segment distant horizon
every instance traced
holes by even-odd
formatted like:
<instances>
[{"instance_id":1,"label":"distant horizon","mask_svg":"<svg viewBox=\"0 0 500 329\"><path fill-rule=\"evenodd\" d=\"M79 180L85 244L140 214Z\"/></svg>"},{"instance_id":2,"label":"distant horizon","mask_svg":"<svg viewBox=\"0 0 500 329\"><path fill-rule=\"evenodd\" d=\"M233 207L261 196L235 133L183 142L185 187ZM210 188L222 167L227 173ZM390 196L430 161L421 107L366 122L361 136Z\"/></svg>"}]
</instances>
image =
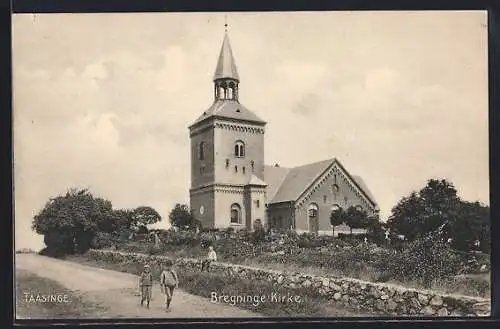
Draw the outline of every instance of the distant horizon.
<instances>
[{"instance_id":1,"label":"distant horizon","mask_svg":"<svg viewBox=\"0 0 500 329\"><path fill-rule=\"evenodd\" d=\"M166 217L162 216L162 220L159 222L154 224L148 225L148 229L168 229L172 227L169 221L168 213ZM30 247L24 247L22 246L14 248L16 252L22 249L31 249L35 251L40 251L46 246L43 242L43 235L36 234L33 230L33 235L42 240L41 241L42 246ZM463 201L470 202L478 202L484 206L490 207L489 201L488 203L481 202L480 200L464 200L460 195L460 191L457 190L457 194ZM425 187L425 182L420 189L415 189L414 191L411 191L408 195L402 196L400 200L404 197L408 196L413 192L419 192L419 190ZM380 221L384 223L388 220L392 213L383 218L379 217ZM101 197L107 199L105 196L99 195L95 195L90 189L89 192L93 194L94 197ZM134 209L132 208L117 208L113 205L113 210L122 209ZM51 197L56 197L60 195L63 195L67 192L65 191L57 195ZM176 204L173 204L170 209L170 210L174 208ZM179 203L180 204L186 204L189 208L189 203ZM444 179L442 178L429 178L432 179ZM68 188L67 191L71 189L73 188ZM108 200L112 202L114 201Z\"/></svg>"},{"instance_id":2,"label":"distant horizon","mask_svg":"<svg viewBox=\"0 0 500 329\"><path fill-rule=\"evenodd\" d=\"M351 174L362 177L381 209L381 218L385 220L400 199L424 187L428 179L445 179L452 182L463 200L489 205L488 83L487 54L487 16L485 11L423 11L419 12L348 12L228 13L229 35L240 78L240 101L266 122L265 163L292 167L336 157ZM110 200L115 208L134 208L145 205L155 208L164 219L161 228L169 227L168 212L177 203L188 204L190 175L188 126L213 102L212 79L224 32L224 13L125 13L115 14L14 14L12 20L15 235L16 248L43 248L43 238L30 230L33 215L42 209L47 200L72 188L88 188L90 192Z\"/></svg>"}]
</instances>

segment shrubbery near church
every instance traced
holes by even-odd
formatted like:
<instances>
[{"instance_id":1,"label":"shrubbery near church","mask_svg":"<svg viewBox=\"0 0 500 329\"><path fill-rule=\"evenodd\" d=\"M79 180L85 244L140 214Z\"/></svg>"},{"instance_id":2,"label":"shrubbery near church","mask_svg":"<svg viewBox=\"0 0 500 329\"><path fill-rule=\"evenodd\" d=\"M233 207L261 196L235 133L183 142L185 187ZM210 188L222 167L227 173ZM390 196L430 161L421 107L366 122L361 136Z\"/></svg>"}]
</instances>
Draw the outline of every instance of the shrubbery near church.
<instances>
[{"instance_id":1,"label":"shrubbery near church","mask_svg":"<svg viewBox=\"0 0 500 329\"><path fill-rule=\"evenodd\" d=\"M93 195L86 189L69 189L67 193L50 199L39 213L35 215L32 224L32 229L37 233L43 235L46 248L41 251L42 254L57 257L77 253L84 253L90 248L97 248L108 247L126 239L134 232L147 231L146 226L160 221L161 217L152 207L143 206L132 210L126 209L113 209L111 201Z\"/></svg>"}]
</instances>

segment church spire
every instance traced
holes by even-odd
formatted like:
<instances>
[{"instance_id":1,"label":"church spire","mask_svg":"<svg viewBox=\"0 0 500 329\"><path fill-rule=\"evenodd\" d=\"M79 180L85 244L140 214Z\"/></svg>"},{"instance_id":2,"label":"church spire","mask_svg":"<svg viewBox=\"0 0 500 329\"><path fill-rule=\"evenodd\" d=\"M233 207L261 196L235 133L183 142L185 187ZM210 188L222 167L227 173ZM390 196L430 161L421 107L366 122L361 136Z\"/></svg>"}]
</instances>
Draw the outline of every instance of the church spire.
<instances>
[{"instance_id":1,"label":"church spire","mask_svg":"<svg viewBox=\"0 0 500 329\"><path fill-rule=\"evenodd\" d=\"M227 24L225 24L226 28L222 46L220 51L217 65L214 76L214 81L218 79L223 79L227 78L232 79L239 81L239 77L236 66L228 36L227 29Z\"/></svg>"},{"instance_id":2,"label":"church spire","mask_svg":"<svg viewBox=\"0 0 500 329\"><path fill-rule=\"evenodd\" d=\"M225 26L225 33L216 68L213 79L214 83L214 94L215 100L231 100L238 101L238 91L239 77L228 36L227 27L227 20Z\"/></svg>"}]
</instances>

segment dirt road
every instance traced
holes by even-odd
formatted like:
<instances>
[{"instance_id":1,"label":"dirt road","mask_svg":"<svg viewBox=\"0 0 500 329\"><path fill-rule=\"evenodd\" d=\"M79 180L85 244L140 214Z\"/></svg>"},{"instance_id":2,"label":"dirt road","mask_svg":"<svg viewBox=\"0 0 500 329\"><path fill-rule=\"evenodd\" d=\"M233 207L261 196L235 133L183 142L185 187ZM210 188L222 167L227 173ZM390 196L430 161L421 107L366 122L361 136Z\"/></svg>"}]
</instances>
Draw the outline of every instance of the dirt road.
<instances>
[{"instance_id":1,"label":"dirt road","mask_svg":"<svg viewBox=\"0 0 500 329\"><path fill-rule=\"evenodd\" d=\"M225 304L212 303L209 299L189 294L178 289L174 293L174 298L171 306L172 310L168 314L163 308L163 298L158 284L153 287L153 299L149 310L140 306L137 287L138 277L134 275L120 272L91 267L67 261L55 259L34 254L16 254L16 268L28 271L40 277L52 279L81 296L87 301L105 306L106 310L97 314L89 314L87 318L136 318L140 317L155 318L199 318L244 317L261 317L261 315Z\"/></svg>"}]
</instances>

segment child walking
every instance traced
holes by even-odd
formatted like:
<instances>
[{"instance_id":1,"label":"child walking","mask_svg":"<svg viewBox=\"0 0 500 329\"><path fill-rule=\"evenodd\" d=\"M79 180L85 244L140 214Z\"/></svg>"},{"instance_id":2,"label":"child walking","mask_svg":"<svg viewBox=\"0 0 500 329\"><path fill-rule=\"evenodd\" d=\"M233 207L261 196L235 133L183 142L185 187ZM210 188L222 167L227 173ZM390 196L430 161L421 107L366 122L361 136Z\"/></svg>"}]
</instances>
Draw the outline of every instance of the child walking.
<instances>
[{"instance_id":1,"label":"child walking","mask_svg":"<svg viewBox=\"0 0 500 329\"><path fill-rule=\"evenodd\" d=\"M166 264L164 269L161 274L160 279L161 289L164 294L165 300L165 309L168 313L170 310L170 304L172 300L174 289L178 287L179 280L178 276L171 263L170 262Z\"/></svg>"},{"instance_id":2,"label":"child walking","mask_svg":"<svg viewBox=\"0 0 500 329\"><path fill-rule=\"evenodd\" d=\"M144 302L145 301L146 301L146 305L148 309L151 299L151 291L153 280L149 265L145 265L144 270L141 274L139 281L139 287L141 294L141 298L140 305L143 306Z\"/></svg>"}]
</instances>

